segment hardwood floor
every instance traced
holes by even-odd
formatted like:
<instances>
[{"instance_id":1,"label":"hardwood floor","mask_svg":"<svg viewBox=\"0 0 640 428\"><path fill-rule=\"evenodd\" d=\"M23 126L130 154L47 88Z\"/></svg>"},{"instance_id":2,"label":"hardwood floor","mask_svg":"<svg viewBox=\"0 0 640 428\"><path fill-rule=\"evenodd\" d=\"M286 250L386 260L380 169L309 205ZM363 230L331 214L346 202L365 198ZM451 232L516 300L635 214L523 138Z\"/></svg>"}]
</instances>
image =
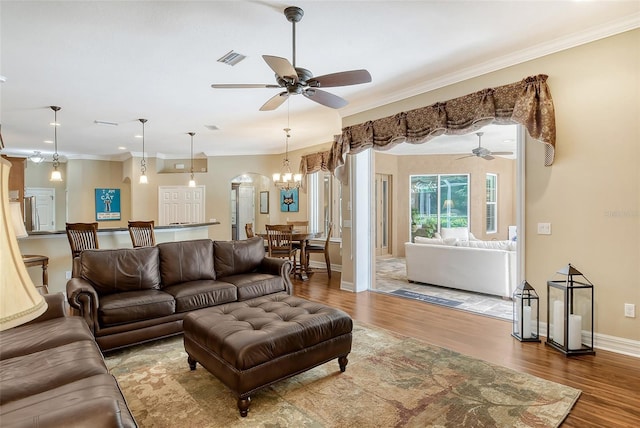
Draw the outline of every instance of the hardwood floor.
<instances>
[{"instance_id":1,"label":"hardwood floor","mask_svg":"<svg viewBox=\"0 0 640 428\"><path fill-rule=\"evenodd\" d=\"M640 359L596 349L596 356L567 357L544 344L545 337L541 343L521 343L511 336L511 323L458 310L374 292L351 293L339 289L340 273L334 272L330 281L324 273L313 274L309 282L294 281L294 295L340 308L351 315L355 320L403 334L474 357L576 388L582 391L580 398L561 427L640 427Z\"/></svg>"}]
</instances>

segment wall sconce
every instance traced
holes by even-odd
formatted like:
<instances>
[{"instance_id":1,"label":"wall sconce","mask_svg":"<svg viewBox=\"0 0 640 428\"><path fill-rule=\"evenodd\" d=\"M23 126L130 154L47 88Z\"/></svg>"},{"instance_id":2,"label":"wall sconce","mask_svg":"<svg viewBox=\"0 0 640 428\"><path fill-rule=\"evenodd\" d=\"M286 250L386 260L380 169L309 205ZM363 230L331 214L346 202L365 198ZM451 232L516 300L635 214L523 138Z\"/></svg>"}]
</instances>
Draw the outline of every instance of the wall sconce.
<instances>
[{"instance_id":1,"label":"wall sconce","mask_svg":"<svg viewBox=\"0 0 640 428\"><path fill-rule=\"evenodd\" d=\"M512 336L523 342L540 342L539 333L539 297L532 286L528 282L524 281L514 290L513 297L513 325Z\"/></svg>"},{"instance_id":2,"label":"wall sconce","mask_svg":"<svg viewBox=\"0 0 640 428\"><path fill-rule=\"evenodd\" d=\"M594 289L593 284L589 282L583 274L570 264L555 273L566 276L564 279L547 281L547 318L548 328L546 344L568 356L573 355L595 354L594 347L593 293ZM575 278L582 276L581 281Z\"/></svg>"}]
</instances>

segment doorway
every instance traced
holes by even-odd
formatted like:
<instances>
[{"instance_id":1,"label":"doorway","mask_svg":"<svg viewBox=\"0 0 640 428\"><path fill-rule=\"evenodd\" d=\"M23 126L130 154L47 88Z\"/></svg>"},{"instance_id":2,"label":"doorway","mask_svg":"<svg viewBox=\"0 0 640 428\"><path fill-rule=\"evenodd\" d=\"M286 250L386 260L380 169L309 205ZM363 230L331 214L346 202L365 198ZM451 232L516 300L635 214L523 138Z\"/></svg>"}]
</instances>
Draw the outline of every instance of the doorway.
<instances>
[{"instance_id":1,"label":"doorway","mask_svg":"<svg viewBox=\"0 0 640 428\"><path fill-rule=\"evenodd\" d=\"M245 227L246 223L252 223L255 227L255 186L242 183L231 183L231 207L232 211L231 216L231 232L233 240L242 240L247 239Z\"/></svg>"}]
</instances>

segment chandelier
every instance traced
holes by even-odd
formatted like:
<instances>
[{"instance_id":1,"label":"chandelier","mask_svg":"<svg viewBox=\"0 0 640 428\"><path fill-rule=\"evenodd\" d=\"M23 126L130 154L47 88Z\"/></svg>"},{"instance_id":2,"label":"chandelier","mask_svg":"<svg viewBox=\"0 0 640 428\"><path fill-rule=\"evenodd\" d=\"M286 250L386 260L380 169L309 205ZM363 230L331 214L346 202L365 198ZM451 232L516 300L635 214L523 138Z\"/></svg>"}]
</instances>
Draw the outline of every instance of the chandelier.
<instances>
[{"instance_id":1,"label":"chandelier","mask_svg":"<svg viewBox=\"0 0 640 428\"><path fill-rule=\"evenodd\" d=\"M292 174L288 157L288 146L291 128L284 128L286 136L285 145L285 156L282 163L282 168L280 173L273 173L273 179L275 186L283 190L298 189L301 185L302 174Z\"/></svg>"},{"instance_id":2,"label":"chandelier","mask_svg":"<svg viewBox=\"0 0 640 428\"><path fill-rule=\"evenodd\" d=\"M286 136L285 141L285 156L282 163L282 168L280 173L274 173L272 178L275 186L283 190L298 189L301 185L302 174L292 174L288 157L288 148L291 128L289 126L289 100L287 100L287 128L283 128Z\"/></svg>"}]
</instances>

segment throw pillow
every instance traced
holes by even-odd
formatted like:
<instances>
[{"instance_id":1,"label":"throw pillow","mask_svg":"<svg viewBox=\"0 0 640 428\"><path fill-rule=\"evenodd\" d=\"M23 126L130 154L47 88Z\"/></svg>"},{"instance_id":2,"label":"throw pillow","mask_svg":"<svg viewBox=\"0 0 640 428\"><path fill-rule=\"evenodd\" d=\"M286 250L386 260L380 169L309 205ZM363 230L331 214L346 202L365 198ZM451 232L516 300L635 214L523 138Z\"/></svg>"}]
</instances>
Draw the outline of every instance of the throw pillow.
<instances>
[{"instance_id":1,"label":"throw pillow","mask_svg":"<svg viewBox=\"0 0 640 428\"><path fill-rule=\"evenodd\" d=\"M469 239L469 233L468 228L464 227L456 228L444 228L444 227L440 229L440 233L443 239L455 238L459 240L468 241Z\"/></svg>"}]
</instances>

